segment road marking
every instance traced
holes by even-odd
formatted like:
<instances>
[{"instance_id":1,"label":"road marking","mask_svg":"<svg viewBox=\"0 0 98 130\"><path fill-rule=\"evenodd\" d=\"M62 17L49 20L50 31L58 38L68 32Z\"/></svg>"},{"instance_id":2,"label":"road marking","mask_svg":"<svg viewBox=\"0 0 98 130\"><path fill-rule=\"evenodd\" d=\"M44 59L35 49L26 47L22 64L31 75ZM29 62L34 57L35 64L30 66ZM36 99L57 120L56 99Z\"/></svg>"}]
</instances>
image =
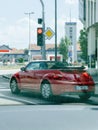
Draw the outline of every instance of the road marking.
<instances>
[{"instance_id":1,"label":"road marking","mask_svg":"<svg viewBox=\"0 0 98 130\"><path fill-rule=\"evenodd\" d=\"M13 100L13 103L15 101L16 102L20 102L24 104L32 105L36 105L39 104L31 101L29 101L25 99L20 99L16 97L17 98L13 97L7 96L1 93L0 92L0 97L1 97L8 100ZM1 103L0 102L0 104L1 104ZM6 104L5 103L5 105L6 105Z\"/></svg>"},{"instance_id":2,"label":"road marking","mask_svg":"<svg viewBox=\"0 0 98 130\"><path fill-rule=\"evenodd\" d=\"M42 111L47 112L51 112L52 110L52 112L67 111L75 111L80 110L78 111L87 110L92 110L90 109L95 107L93 106L77 106L71 105L73 106L68 105L61 107L63 106L58 105L54 106L56 105L39 105L31 107L30 108L27 104L26 106L22 106L23 107L20 106L18 110L13 109L13 110L8 109L10 110L4 110L0 111L0 113L5 112L3 113L8 112L12 112L10 113L15 112L23 112L21 113L28 112L33 112L31 111L35 112L33 111L38 112ZM22 108L24 107L24 109Z\"/></svg>"},{"instance_id":3,"label":"road marking","mask_svg":"<svg viewBox=\"0 0 98 130\"><path fill-rule=\"evenodd\" d=\"M10 91L10 89L8 88L3 87L1 88L0 86L0 91Z\"/></svg>"},{"instance_id":4,"label":"road marking","mask_svg":"<svg viewBox=\"0 0 98 130\"><path fill-rule=\"evenodd\" d=\"M16 101L11 100L3 98L0 98L0 105L12 105L19 104L23 104L23 103ZM1 96L1 95L0 94L0 96Z\"/></svg>"}]
</instances>

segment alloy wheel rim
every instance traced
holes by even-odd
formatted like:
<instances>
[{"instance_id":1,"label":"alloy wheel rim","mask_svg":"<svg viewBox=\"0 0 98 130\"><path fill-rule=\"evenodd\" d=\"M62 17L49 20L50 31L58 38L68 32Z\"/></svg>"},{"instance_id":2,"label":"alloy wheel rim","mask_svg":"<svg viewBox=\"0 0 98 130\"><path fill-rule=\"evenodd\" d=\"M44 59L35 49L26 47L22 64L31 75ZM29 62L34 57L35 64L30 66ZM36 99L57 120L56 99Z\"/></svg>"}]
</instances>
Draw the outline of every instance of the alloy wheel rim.
<instances>
[{"instance_id":1,"label":"alloy wheel rim","mask_svg":"<svg viewBox=\"0 0 98 130\"><path fill-rule=\"evenodd\" d=\"M15 80L14 79L11 83L11 87L13 92L17 89L16 88L17 85Z\"/></svg>"},{"instance_id":2,"label":"alloy wheel rim","mask_svg":"<svg viewBox=\"0 0 98 130\"><path fill-rule=\"evenodd\" d=\"M42 96L45 98L49 98L50 94L50 85L48 84L44 84L42 88Z\"/></svg>"}]
</instances>

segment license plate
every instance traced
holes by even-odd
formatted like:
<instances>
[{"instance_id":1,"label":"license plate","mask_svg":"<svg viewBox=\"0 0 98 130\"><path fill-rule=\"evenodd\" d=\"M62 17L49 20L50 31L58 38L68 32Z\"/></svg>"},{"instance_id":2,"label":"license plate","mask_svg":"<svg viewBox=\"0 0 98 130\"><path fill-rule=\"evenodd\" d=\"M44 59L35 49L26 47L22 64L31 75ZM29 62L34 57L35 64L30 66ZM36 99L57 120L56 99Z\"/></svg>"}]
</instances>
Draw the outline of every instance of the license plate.
<instances>
[{"instance_id":1,"label":"license plate","mask_svg":"<svg viewBox=\"0 0 98 130\"><path fill-rule=\"evenodd\" d=\"M75 86L75 90L88 90L88 86Z\"/></svg>"}]
</instances>

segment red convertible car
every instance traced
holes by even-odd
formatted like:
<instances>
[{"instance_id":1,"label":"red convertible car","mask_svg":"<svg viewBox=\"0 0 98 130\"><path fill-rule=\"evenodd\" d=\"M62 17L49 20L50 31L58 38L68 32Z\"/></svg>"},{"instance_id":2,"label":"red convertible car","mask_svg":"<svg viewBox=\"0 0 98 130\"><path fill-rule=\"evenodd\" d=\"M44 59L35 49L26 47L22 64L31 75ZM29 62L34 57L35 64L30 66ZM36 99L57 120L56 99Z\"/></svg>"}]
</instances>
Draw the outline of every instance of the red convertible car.
<instances>
[{"instance_id":1,"label":"red convertible car","mask_svg":"<svg viewBox=\"0 0 98 130\"><path fill-rule=\"evenodd\" d=\"M94 82L91 76L85 71L84 67L78 67L68 66L64 63L60 62L44 61L33 61L35 62L31 62L27 65L26 66L21 68L21 71L18 72L13 75L12 76L10 80L10 88L12 93L17 94L22 90L24 89L41 93L42 97L46 99L49 99L51 96L56 95L77 95L81 98L83 99L87 99L91 97L94 94L95 86Z\"/></svg>"}]
</instances>

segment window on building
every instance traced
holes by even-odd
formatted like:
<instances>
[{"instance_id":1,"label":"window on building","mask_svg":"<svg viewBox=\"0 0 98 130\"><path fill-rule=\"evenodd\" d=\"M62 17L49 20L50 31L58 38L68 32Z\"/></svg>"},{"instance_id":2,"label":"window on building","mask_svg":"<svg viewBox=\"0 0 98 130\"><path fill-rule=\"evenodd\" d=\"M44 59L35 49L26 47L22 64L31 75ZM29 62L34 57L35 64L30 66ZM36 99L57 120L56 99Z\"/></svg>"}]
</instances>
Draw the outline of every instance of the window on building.
<instances>
[{"instance_id":1,"label":"window on building","mask_svg":"<svg viewBox=\"0 0 98 130\"><path fill-rule=\"evenodd\" d=\"M70 33L72 33L73 29L74 28L70 27Z\"/></svg>"}]
</instances>

